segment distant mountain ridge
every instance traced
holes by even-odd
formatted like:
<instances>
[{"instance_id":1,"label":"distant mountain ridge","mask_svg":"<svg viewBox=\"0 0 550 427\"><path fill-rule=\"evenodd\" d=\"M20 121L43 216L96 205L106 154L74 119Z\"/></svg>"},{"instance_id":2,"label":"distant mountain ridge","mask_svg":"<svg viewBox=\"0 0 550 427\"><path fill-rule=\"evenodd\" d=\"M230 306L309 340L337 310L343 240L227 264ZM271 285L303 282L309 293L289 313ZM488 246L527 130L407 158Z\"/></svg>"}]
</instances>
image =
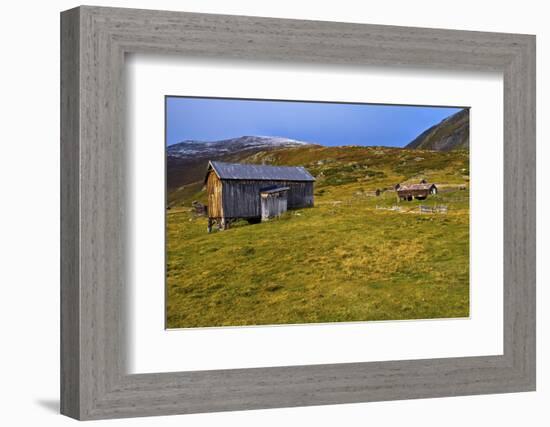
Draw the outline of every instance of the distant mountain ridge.
<instances>
[{"instance_id":1,"label":"distant mountain ridge","mask_svg":"<svg viewBox=\"0 0 550 427\"><path fill-rule=\"evenodd\" d=\"M261 151L276 148L305 146L311 143L282 137L262 136L242 136L240 137L215 141L205 141L187 140L167 147L167 155L178 158L194 157L195 159L204 157L215 158L239 152L248 151Z\"/></svg>"},{"instance_id":2,"label":"distant mountain ridge","mask_svg":"<svg viewBox=\"0 0 550 427\"><path fill-rule=\"evenodd\" d=\"M422 133L411 142L403 148L408 149L417 149L439 151L450 151L460 149L469 150L469 109L465 108L428 129Z\"/></svg>"}]
</instances>

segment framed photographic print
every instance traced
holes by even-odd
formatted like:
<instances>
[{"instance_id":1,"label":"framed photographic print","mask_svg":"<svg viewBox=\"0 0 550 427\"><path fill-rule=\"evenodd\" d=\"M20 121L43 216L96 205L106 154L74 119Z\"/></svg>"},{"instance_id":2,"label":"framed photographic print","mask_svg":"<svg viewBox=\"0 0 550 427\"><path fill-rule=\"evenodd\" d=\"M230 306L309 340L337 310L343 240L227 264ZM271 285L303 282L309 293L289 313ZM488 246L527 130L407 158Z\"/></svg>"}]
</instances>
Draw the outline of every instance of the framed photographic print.
<instances>
[{"instance_id":1,"label":"framed photographic print","mask_svg":"<svg viewBox=\"0 0 550 427\"><path fill-rule=\"evenodd\" d=\"M166 218L167 328L174 328L469 317L469 107L440 107L166 96L167 213ZM210 235L215 229L232 231Z\"/></svg>"},{"instance_id":2,"label":"framed photographic print","mask_svg":"<svg viewBox=\"0 0 550 427\"><path fill-rule=\"evenodd\" d=\"M62 169L61 412L78 420L328 404L535 390L535 36L94 7L84 6L61 13L62 64L61 71Z\"/></svg>"}]
</instances>

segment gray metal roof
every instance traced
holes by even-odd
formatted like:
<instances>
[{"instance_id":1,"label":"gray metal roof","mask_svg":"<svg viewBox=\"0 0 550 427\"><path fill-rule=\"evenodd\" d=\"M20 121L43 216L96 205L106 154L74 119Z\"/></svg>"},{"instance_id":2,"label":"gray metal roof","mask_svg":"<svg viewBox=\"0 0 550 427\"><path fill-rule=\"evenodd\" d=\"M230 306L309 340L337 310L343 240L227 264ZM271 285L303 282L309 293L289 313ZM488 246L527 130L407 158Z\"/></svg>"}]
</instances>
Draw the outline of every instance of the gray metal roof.
<instances>
[{"instance_id":1,"label":"gray metal roof","mask_svg":"<svg viewBox=\"0 0 550 427\"><path fill-rule=\"evenodd\" d=\"M209 161L209 168L213 169L220 179L249 180L256 180L309 181L315 181L315 178L303 167L299 166L295 167L283 166L272 166L248 164L230 163L215 161Z\"/></svg>"}]
</instances>

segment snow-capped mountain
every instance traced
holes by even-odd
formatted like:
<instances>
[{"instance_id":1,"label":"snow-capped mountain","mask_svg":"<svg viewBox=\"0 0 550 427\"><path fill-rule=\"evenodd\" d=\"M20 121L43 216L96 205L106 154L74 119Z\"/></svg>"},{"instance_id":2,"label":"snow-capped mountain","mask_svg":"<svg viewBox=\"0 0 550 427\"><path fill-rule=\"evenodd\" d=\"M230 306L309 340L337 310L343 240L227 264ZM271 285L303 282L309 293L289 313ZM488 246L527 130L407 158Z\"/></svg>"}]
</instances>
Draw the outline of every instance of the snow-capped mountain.
<instances>
[{"instance_id":1,"label":"snow-capped mountain","mask_svg":"<svg viewBox=\"0 0 550 427\"><path fill-rule=\"evenodd\" d=\"M267 150L276 148L302 146L309 144L308 142L300 141L282 137L260 136L242 136L237 138L215 141L205 141L187 140L167 147L167 156L180 159L212 157L215 158L226 155L242 152Z\"/></svg>"}]
</instances>

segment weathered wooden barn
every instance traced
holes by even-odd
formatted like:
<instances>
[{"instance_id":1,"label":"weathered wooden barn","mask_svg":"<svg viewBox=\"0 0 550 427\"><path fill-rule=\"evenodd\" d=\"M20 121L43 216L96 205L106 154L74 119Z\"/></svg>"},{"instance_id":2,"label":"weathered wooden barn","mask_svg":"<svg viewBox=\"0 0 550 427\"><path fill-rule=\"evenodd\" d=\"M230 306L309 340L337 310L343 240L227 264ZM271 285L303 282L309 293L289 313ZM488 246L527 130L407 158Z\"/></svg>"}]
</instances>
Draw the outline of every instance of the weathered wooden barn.
<instances>
[{"instance_id":1,"label":"weathered wooden barn","mask_svg":"<svg viewBox=\"0 0 550 427\"><path fill-rule=\"evenodd\" d=\"M313 192L315 178L303 167L275 166L229 163L214 161L209 161L205 181L208 200L208 232L215 222L220 229L226 229L233 220L240 219L245 219L252 222L277 216L289 209L311 207L315 204Z\"/></svg>"},{"instance_id":2,"label":"weathered wooden barn","mask_svg":"<svg viewBox=\"0 0 550 427\"><path fill-rule=\"evenodd\" d=\"M429 195L433 195L437 194L438 190L436 185L432 183L428 183L424 179L418 184L400 184L396 185L396 191L400 200L412 201L413 199L422 200L426 199Z\"/></svg>"}]
</instances>

